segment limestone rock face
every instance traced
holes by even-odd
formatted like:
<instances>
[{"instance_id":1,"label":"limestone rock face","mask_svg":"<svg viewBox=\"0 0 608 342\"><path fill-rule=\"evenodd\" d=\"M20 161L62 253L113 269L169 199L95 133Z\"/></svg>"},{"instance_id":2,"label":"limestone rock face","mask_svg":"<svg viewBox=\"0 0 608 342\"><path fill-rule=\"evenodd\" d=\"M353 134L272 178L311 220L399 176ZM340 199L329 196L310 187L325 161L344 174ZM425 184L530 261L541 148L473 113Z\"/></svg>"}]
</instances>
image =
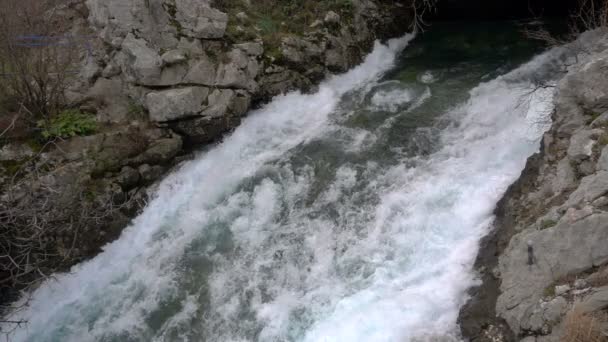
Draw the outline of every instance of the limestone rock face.
<instances>
[{"instance_id":1,"label":"limestone rock face","mask_svg":"<svg viewBox=\"0 0 608 342\"><path fill-rule=\"evenodd\" d=\"M151 92L146 95L146 102L150 115L151 120L157 122L163 122L197 115L203 110L203 103L206 99L209 91L208 88L200 87L188 87L186 88L172 89L156 92Z\"/></svg>"},{"instance_id":2,"label":"limestone rock face","mask_svg":"<svg viewBox=\"0 0 608 342\"><path fill-rule=\"evenodd\" d=\"M506 322L518 340L559 341L563 332L565 314L578 305L588 313L607 308L605 282L608 259L608 150L605 145L607 130L605 113L608 107L608 31L601 29L583 34L570 48L585 48L589 55L564 58L575 61L557 87L552 128L545 135L541 152L531 157L521 177L509 190L497 208L496 233L492 238L495 243L480 255L491 253L498 255L496 281L483 283L481 293L495 293L494 298L482 303L495 310L497 318ZM473 335L471 341L481 341ZM481 336L484 331L472 333ZM460 317L467 317L465 311Z\"/></svg>"}]
</instances>

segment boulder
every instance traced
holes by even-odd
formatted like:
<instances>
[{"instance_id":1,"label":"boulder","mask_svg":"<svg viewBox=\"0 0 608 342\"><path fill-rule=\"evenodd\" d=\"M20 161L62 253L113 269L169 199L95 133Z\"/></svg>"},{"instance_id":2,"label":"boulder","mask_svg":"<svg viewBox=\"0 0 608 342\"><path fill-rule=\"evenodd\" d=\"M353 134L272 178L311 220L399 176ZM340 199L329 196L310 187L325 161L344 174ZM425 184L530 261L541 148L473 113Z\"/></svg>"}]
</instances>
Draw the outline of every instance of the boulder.
<instances>
[{"instance_id":1,"label":"boulder","mask_svg":"<svg viewBox=\"0 0 608 342\"><path fill-rule=\"evenodd\" d=\"M189 87L185 88L178 88L155 92L151 92L146 95L146 104L149 111L150 119L156 122L164 122L194 116L199 114L203 108L203 104L207 98L209 92L208 88L200 87Z\"/></svg>"},{"instance_id":2,"label":"boulder","mask_svg":"<svg viewBox=\"0 0 608 342\"><path fill-rule=\"evenodd\" d=\"M246 89L254 93L258 89L258 85L255 79L261 69L256 59L247 55L243 50L237 48L230 51L226 56L228 60L220 65L217 74L216 85L222 87L237 88Z\"/></svg>"},{"instance_id":3,"label":"boulder","mask_svg":"<svg viewBox=\"0 0 608 342\"><path fill-rule=\"evenodd\" d=\"M128 57L122 64L123 72L129 74L133 79L134 83L145 85L156 85L160 79L162 62L161 58L156 51L148 46L145 40L136 38L132 33L129 33L122 43L122 50Z\"/></svg>"},{"instance_id":4,"label":"boulder","mask_svg":"<svg viewBox=\"0 0 608 342\"><path fill-rule=\"evenodd\" d=\"M568 199L562 207L566 210L569 208L579 206L587 203L591 203L608 192L608 171L600 171L595 174L583 178L580 183L579 187L571 194Z\"/></svg>"},{"instance_id":5,"label":"boulder","mask_svg":"<svg viewBox=\"0 0 608 342\"><path fill-rule=\"evenodd\" d=\"M593 148L596 143L597 136L602 133L601 130L591 130L583 129L578 131L572 136L570 141L570 145L567 152L570 159L574 162L579 163L586 159L590 158L593 152Z\"/></svg>"},{"instance_id":6,"label":"boulder","mask_svg":"<svg viewBox=\"0 0 608 342\"><path fill-rule=\"evenodd\" d=\"M228 15L216 9L211 8L208 0L175 0L176 11L175 18L181 26L181 33L195 38L204 39L215 39L222 38L225 33L228 21Z\"/></svg>"},{"instance_id":7,"label":"boulder","mask_svg":"<svg viewBox=\"0 0 608 342\"><path fill-rule=\"evenodd\" d=\"M206 56L204 55L200 57L189 62L189 69L187 73L183 79L182 83L189 84L196 84L208 86L212 86L215 85L217 66Z\"/></svg>"},{"instance_id":8,"label":"boulder","mask_svg":"<svg viewBox=\"0 0 608 342\"><path fill-rule=\"evenodd\" d=\"M170 136L172 137L160 139L151 143L149 147L141 154L133 158L128 163L134 165L145 164L163 164L172 160L182 149L182 138L176 135Z\"/></svg>"},{"instance_id":9,"label":"boulder","mask_svg":"<svg viewBox=\"0 0 608 342\"><path fill-rule=\"evenodd\" d=\"M243 115L249 107L251 99L247 92L241 91L236 91L229 89L216 89L208 96L208 106L202 111L201 115L209 117L218 117L225 116L229 114L237 116Z\"/></svg>"}]
</instances>

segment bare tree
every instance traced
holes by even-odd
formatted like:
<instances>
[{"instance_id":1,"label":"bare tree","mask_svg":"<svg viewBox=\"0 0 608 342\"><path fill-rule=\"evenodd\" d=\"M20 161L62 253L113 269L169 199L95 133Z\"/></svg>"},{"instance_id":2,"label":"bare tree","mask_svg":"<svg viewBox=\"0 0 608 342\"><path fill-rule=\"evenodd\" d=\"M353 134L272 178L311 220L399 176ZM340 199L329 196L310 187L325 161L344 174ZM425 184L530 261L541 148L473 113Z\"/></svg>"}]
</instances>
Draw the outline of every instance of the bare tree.
<instances>
[{"instance_id":1,"label":"bare tree","mask_svg":"<svg viewBox=\"0 0 608 342\"><path fill-rule=\"evenodd\" d=\"M568 26L570 31L564 36L558 37L549 32L544 26L537 29L524 29L523 32L525 36L531 39L545 42L548 46L558 46L576 40L581 33L586 31L601 28L608 28L608 0L578 0L578 5L576 10L571 14Z\"/></svg>"},{"instance_id":2,"label":"bare tree","mask_svg":"<svg viewBox=\"0 0 608 342\"><path fill-rule=\"evenodd\" d=\"M423 32L427 24L425 20L425 16L430 12L434 12L436 9L436 5L438 0L415 0L412 4L413 16L413 20L410 28L416 32Z\"/></svg>"},{"instance_id":3,"label":"bare tree","mask_svg":"<svg viewBox=\"0 0 608 342\"><path fill-rule=\"evenodd\" d=\"M13 102L13 106L18 108L22 106L36 117L28 118L32 121L41 120L48 125L50 118L60 110L64 104L64 92L73 67L79 55L76 45L71 36L62 34L61 18L57 15L57 7L67 0L0 0L0 91L0 95L4 100Z\"/></svg>"}]
</instances>

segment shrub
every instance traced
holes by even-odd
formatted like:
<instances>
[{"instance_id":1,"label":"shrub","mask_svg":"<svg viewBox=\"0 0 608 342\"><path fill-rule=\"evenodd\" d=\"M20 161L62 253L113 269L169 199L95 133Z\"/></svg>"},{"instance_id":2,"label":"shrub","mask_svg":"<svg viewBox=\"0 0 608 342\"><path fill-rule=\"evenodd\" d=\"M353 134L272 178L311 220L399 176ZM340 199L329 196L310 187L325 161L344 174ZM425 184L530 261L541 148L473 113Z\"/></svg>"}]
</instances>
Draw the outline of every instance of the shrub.
<instances>
[{"instance_id":1,"label":"shrub","mask_svg":"<svg viewBox=\"0 0 608 342\"><path fill-rule=\"evenodd\" d=\"M50 139L58 137L61 138L68 138L80 135L88 135L95 132L97 125L96 121L92 115L82 113L77 110L72 109L63 111L49 121L48 125L45 121L39 121L38 124L42 131L42 136L46 139Z\"/></svg>"}]
</instances>

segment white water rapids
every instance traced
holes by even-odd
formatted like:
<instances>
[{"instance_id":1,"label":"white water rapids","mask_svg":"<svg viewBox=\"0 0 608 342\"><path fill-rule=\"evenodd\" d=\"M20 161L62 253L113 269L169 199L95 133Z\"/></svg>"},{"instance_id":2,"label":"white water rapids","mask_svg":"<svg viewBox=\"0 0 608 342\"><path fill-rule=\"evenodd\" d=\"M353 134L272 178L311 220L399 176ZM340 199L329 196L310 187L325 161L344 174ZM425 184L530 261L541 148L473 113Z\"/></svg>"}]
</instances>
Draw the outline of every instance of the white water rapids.
<instances>
[{"instance_id":1,"label":"white water rapids","mask_svg":"<svg viewBox=\"0 0 608 342\"><path fill-rule=\"evenodd\" d=\"M534 90L531 79L552 63L552 53L546 53L510 73L476 87L464 103L455 103L439 117L442 124L420 129L407 139L395 125L397 115L404 115L434 98L426 81L417 92L395 87L380 77L395 65L396 57L412 37L408 36L385 46L378 44L362 65L344 75L334 77L323 83L314 95L294 93L276 98L273 102L251 113L236 131L219 144L167 177L146 209L102 254L36 289L29 307L15 316L29 320L27 328L16 331L14 341L252 341L395 342L426 340L432 336L457 337L456 319L467 289L476 281L472 269L479 239L488 231L495 203L523 169L526 159L536 151L552 107L551 89ZM363 106L378 124L368 129L347 124ZM415 155L403 150L407 144L428 140L427 153ZM388 132L405 140L403 146L396 146L386 139Z\"/></svg>"}]
</instances>

